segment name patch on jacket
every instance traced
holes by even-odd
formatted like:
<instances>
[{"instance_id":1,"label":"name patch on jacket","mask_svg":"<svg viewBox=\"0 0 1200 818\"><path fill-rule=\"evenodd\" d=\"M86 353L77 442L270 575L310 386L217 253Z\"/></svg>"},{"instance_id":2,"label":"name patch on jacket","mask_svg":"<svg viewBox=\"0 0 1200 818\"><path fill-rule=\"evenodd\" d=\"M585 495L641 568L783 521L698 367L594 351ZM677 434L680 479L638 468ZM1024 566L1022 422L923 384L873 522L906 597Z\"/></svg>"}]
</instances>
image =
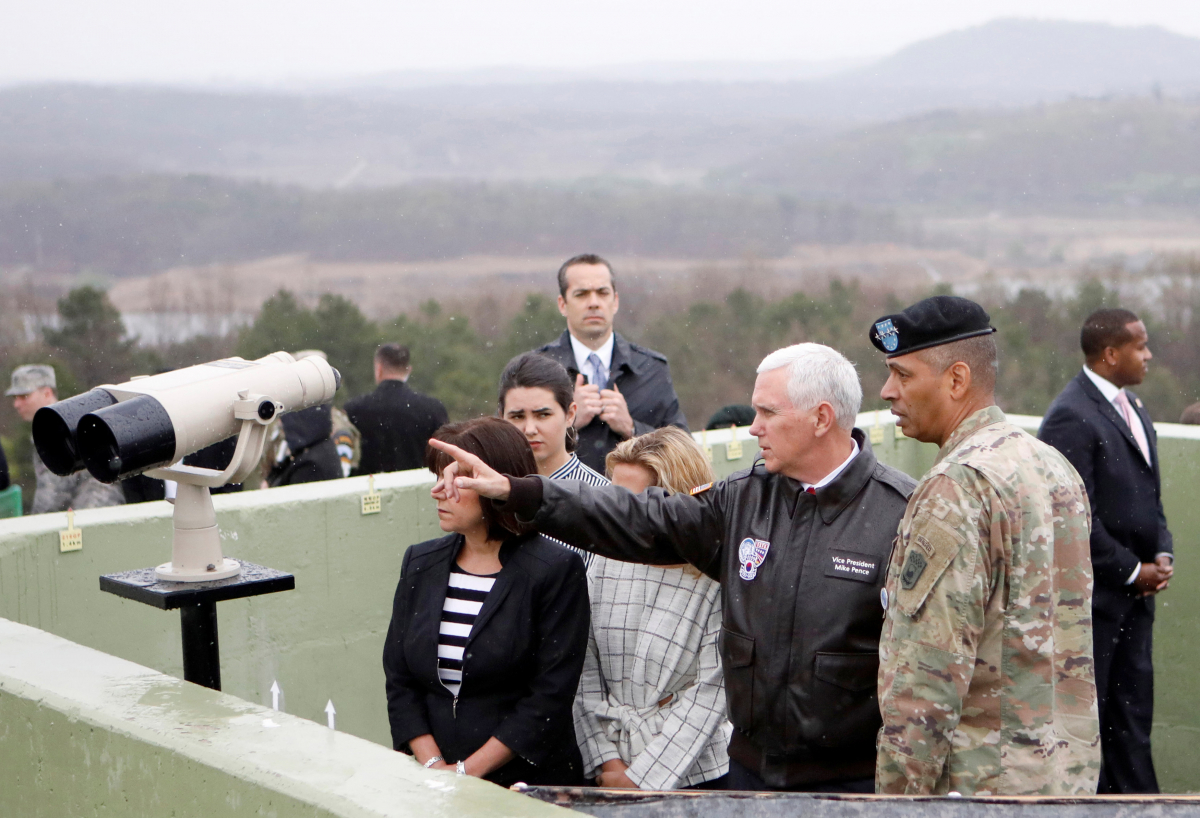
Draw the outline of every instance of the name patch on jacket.
<instances>
[{"instance_id":1,"label":"name patch on jacket","mask_svg":"<svg viewBox=\"0 0 1200 818\"><path fill-rule=\"evenodd\" d=\"M738 552L740 565L739 574L742 579L748 581L755 579L758 569L765 559L770 547L770 542L747 537L740 543Z\"/></svg>"},{"instance_id":2,"label":"name patch on jacket","mask_svg":"<svg viewBox=\"0 0 1200 818\"><path fill-rule=\"evenodd\" d=\"M878 576L879 560L868 555L851 552L841 551L830 551L828 556L824 576L833 577L873 584Z\"/></svg>"}]
</instances>

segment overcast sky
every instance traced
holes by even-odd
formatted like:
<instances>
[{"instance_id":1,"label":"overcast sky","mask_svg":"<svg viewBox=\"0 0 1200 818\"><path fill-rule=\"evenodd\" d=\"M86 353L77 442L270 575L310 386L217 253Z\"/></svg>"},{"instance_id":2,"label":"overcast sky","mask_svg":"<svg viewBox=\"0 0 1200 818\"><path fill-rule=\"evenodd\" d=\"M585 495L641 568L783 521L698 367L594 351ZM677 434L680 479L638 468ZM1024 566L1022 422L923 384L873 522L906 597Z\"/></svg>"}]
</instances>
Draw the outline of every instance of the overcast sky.
<instances>
[{"instance_id":1,"label":"overcast sky","mask_svg":"<svg viewBox=\"0 0 1200 818\"><path fill-rule=\"evenodd\" d=\"M731 61L824 60L883 56L917 40L999 18L1012 16L1109 22L1124 25L1154 24L1200 38L1200 0L756 0L373 0L7 0L0 30L0 82L51 80L174 82L238 81L247 82L334 78L408 69L458 69L491 66L578 67L651 61Z\"/></svg>"}]
</instances>

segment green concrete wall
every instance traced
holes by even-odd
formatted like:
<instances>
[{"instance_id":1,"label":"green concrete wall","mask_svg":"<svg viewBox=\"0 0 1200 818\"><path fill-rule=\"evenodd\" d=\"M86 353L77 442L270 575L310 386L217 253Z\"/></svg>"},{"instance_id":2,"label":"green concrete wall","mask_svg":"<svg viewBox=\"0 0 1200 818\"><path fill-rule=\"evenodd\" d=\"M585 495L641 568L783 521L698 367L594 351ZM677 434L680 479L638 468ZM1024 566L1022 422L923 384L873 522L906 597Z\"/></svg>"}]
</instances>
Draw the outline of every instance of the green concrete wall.
<instances>
[{"instance_id":1,"label":"green concrete wall","mask_svg":"<svg viewBox=\"0 0 1200 818\"><path fill-rule=\"evenodd\" d=\"M469 814L545 818L566 814L563 810L472 778L425 770L411 758L356 737L197 686L20 624L0 620L0 815L30 818L205 816L296 818L356 817L429 818Z\"/></svg>"},{"instance_id":2,"label":"green concrete wall","mask_svg":"<svg viewBox=\"0 0 1200 818\"><path fill-rule=\"evenodd\" d=\"M408 545L441 535L429 495L432 479L428 472L414 471L376 477L383 508L379 515L361 516L360 496L367 491L368 477L214 497L226 555L295 573L297 589L293 591L218 604L223 690L254 703L271 704L271 682L279 680L285 711L323 722L326 702L332 699L339 714L339 729L390 746L380 657L403 553ZM39 515L0 521L0 616L172 675L182 676L178 611L162 611L99 591L98 576L169 561L172 506L162 501L134 506L79 511L74 517L85 542L80 552L59 553L58 531L66 526L66 514Z\"/></svg>"},{"instance_id":3,"label":"green concrete wall","mask_svg":"<svg viewBox=\"0 0 1200 818\"><path fill-rule=\"evenodd\" d=\"M433 478L425 471L380 475L375 482L384 502L381 515L361 516L359 498L367 489L367 477L214 497L227 555L295 573L296 591L219 604L224 691L251 702L269 705L271 681L279 680L284 711L322 722L326 700L335 701L339 729L382 744L389 745L380 655L404 548L440 534L428 493ZM99 592L98 575L157 564L170 558L171 506L160 502L122 508L87 510L76 514L76 524L85 531L83 551L59 554L57 532L66 525L63 513L0 521L0 615L174 676L181 675L178 616ZM1155 658L1158 669L1155 750L1164 790L1200 792L1200 765L1190 750L1200 735L1200 708L1191 707L1190 689L1200 672L1200 595L1191 591L1200 579L1196 566L1200 510L1191 498L1200 472L1200 428L1159 424L1167 515L1176 536L1177 573L1171 589L1160 598ZM881 441L873 445L880 459L918 477L932 464L936 447L896 436L891 414L870 412L859 416L859 425ZM751 464L758 448L744 428L695 435L713 450L714 469L720 477ZM729 459L726 445L734 433L742 446L741 458ZM1013 417L1021 425L1034 431L1038 418Z\"/></svg>"}]
</instances>

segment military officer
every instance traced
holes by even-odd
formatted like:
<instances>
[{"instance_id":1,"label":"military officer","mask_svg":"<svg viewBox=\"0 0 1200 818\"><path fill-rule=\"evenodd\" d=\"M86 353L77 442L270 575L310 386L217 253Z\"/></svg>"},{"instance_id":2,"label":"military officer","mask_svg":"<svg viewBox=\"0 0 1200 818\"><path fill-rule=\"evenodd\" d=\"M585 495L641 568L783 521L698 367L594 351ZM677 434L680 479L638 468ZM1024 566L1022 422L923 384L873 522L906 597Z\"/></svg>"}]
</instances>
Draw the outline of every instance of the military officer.
<instances>
[{"instance_id":1,"label":"military officer","mask_svg":"<svg viewBox=\"0 0 1200 818\"><path fill-rule=\"evenodd\" d=\"M620 560L663 565L688 561L721 584L724 619L719 639L731 723L729 788L741 790L873 791L879 711L875 693L882 619L878 601L893 536L915 481L876 460L866 436L853 426L863 393L854 366L830 347L808 342L774 352L759 365L752 401L756 416L750 430L758 439L763 458L752 467L686 494L669 495L655 487L638 496L618 487L593 487L577 481L498 475L472 456L435 440L430 443L459 459L443 473L447 484L501 500L538 530L589 551Z\"/></svg>"},{"instance_id":2,"label":"military officer","mask_svg":"<svg viewBox=\"0 0 1200 818\"><path fill-rule=\"evenodd\" d=\"M1093 794L1096 790L1100 756L1091 620L1090 507L1080 476L1060 453L1006 421L993 396L998 360L989 315L977 304L961 297L935 296L873 323L870 340L888 356L889 377L882 392L905 435L940 445L938 460L913 491L900 526L881 600L887 612L880 644L879 698L883 722L879 737L876 778L877 792L895 794Z\"/></svg>"},{"instance_id":3,"label":"military officer","mask_svg":"<svg viewBox=\"0 0 1200 818\"><path fill-rule=\"evenodd\" d=\"M117 505L125 502L120 484L105 484L98 481L85 470L63 477L54 474L43 464L35 449L32 458L37 483L31 510L33 514ZM38 409L56 402L56 377L53 368L47 365L22 365L13 371L6 395L12 397L14 407L23 420L31 422Z\"/></svg>"}]
</instances>

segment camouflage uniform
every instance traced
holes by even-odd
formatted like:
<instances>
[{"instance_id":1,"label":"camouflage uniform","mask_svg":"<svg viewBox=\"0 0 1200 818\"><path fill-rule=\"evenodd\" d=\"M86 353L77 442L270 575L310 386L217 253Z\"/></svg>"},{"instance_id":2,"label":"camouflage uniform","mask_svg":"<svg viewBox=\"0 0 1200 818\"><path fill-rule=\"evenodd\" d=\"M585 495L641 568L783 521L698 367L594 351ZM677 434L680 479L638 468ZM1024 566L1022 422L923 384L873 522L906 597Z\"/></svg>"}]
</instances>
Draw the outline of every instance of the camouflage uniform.
<instances>
[{"instance_id":1,"label":"camouflage uniform","mask_svg":"<svg viewBox=\"0 0 1200 818\"><path fill-rule=\"evenodd\" d=\"M335 443L342 465L344 476L349 477L353 469L358 467L361 457L361 434L349 419L344 410L335 406L331 410L332 428L331 438Z\"/></svg>"},{"instance_id":2,"label":"camouflage uniform","mask_svg":"<svg viewBox=\"0 0 1200 818\"><path fill-rule=\"evenodd\" d=\"M937 463L914 490L900 527L887 578L887 612L880 648L879 699L883 720L878 747L876 787L882 793L1085 795L1096 793L1100 754L1091 623L1090 506L1080 477L1062 455L1006 421L994 405L967 418L943 445Z\"/></svg>"},{"instance_id":3,"label":"camouflage uniform","mask_svg":"<svg viewBox=\"0 0 1200 818\"><path fill-rule=\"evenodd\" d=\"M32 506L32 514L66 511L69 507L75 510L119 505L124 503L124 496L119 483L105 484L98 481L85 470L63 477L57 476L47 468L36 453L32 456L36 480L36 489Z\"/></svg>"}]
</instances>

